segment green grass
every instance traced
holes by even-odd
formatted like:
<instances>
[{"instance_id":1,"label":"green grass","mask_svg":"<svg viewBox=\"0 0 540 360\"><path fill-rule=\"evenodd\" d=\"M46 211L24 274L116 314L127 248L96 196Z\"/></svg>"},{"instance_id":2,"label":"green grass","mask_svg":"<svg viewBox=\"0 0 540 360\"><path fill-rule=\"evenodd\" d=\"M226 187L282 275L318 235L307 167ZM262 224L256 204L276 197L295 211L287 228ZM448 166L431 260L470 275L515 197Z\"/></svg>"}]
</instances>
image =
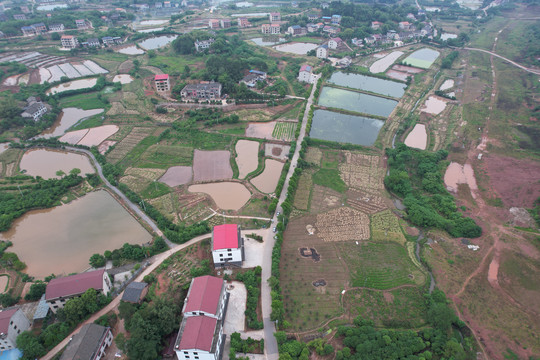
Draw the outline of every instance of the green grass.
<instances>
[{"instance_id":1,"label":"green grass","mask_svg":"<svg viewBox=\"0 0 540 360\"><path fill-rule=\"evenodd\" d=\"M151 199L159 197L169 193L171 190L168 186L160 182L154 181L154 182L150 184L142 191L140 195L144 198L147 199Z\"/></svg>"},{"instance_id":2,"label":"green grass","mask_svg":"<svg viewBox=\"0 0 540 360\"><path fill-rule=\"evenodd\" d=\"M183 71L185 65L193 65L200 62L202 58L198 58L193 56L165 56L160 54L154 58L149 59L148 65L154 66L159 68L163 70L168 69L179 71Z\"/></svg>"},{"instance_id":3,"label":"green grass","mask_svg":"<svg viewBox=\"0 0 540 360\"><path fill-rule=\"evenodd\" d=\"M420 285L424 284L426 278L420 269L417 268L409 257L407 250L404 246L394 243L377 243L365 242L358 245L354 243L343 243L337 245L343 259L347 264L350 271L351 282L353 287L363 287L382 290L394 288L404 284Z\"/></svg>"},{"instance_id":4,"label":"green grass","mask_svg":"<svg viewBox=\"0 0 540 360\"><path fill-rule=\"evenodd\" d=\"M305 36L301 36L303 37L293 38L292 41L295 42L299 42L312 43L319 44L324 39L320 38L311 37Z\"/></svg>"},{"instance_id":5,"label":"green grass","mask_svg":"<svg viewBox=\"0 0 540 360\"><path fill-rule=\"evenodd\" d=\"M157 144L149 147L139 158L135 165L136 167L143 168L155 168L166 169L172 166L188 166L192 165L193 153L193 148L189 147L162 145Z\"/></svg>"},{"instance_id":6,"label":"green grass","mask_svg":"<svg viewBox=\"0 0 540 360\"><path fill-rule=\"evenodd\" d=\"M61 99L60 104L62 108L72 107L79 108L86 110L102 108L106 109L110 106L97 98L98 92L91 92L93 93L76 94L78 95L69 96Z\"/></svg>"},{"instance_id":7,"label":"green grass","mask_svg":"<svg viewBox=\"0 0 540 360\"><path fill-rule=\"evenodd\" d=\"M425 324L424 316L427 309L426 308L423 289L419 287L405 287L387 292L386 298L382 291L364 289L360 290L355 290L348 292L344 299L350 312L353 317L360 316L365 319L370 319L374 321L376 326L382 326L392 328L417 328Z\"/></svg>"},{"instance_id":8,"label":"green grass","mask_svg":"<svg viewBox=\"0 0 540 360\"><path fill-rule=\"evenodd\" d=\"M102 119L103 113L99 114L97 114L86 119L80 122L69 129L69 131L72 131L84 129L97 127L102 125L104 120Z\"/></svg>"},{"instance_id":9,"label":"green grass","mask_svg":"<svg viewBox=\"0 0 540 360\"><path fill-rule=\"evenodd\" d=\"M173 144L180 144L202 150L220 150L229 149L234 138L230 135L206 132L195 129L183 130L171 133L170 137L177 140Z\"/></svg>"},{"instance_id":10,"label":"green grass","mask_svg":"<svg viewBox=\"0 0 540 360\"><path fill-rule=\"evenodd\" d=\"M341 178L337 169L321 169L313 175L313 183L327 187L332 189L338 192L343 193L347 190L347 186Z\"/></svg>"},{"instance_id":11,"label":"green grass","mask_svg":"<svg viewBox=\"0 0 540 360\"><path fill-rule=\"evenodd\" d=\"M136 162L149 147L157 143L158 139L156 136L149 136L141 140L122 160L117 164L122 167L126 168Z\"/></svg>"},{"instance_id":12,"label":"green grass","mask_svg":"<svg viewBox=\"0 0 540 360\"><path fill-rule=\"evenodd\" d=\"M122 62L123 62L129 59L129 55L123 54L116 52L110 52L106 51L92 57L92 59L109 61Z\"/></svg>"}]
</instances>

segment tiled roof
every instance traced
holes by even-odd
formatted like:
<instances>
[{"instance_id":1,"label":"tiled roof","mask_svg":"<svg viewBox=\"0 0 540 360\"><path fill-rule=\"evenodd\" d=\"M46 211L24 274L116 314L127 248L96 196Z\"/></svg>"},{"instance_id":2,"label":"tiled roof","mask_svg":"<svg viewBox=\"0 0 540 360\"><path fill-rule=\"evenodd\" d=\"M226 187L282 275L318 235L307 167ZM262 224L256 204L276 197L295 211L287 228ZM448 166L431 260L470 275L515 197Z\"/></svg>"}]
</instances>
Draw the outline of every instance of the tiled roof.
<instances>
[{"instance_id":1,"label":"tiled roof","mask_svg":"<svg viewBox=\"0 0 540 360\"><path fill-rule=\"evenodd\" d=\"M196 349L210 352L212 348L212 344L217 323L217 319L204 316L195 316L191 317L185 318L185 324L179 346L179 350Z\"/></svg>"},{"instance_id":2,"label":"tiled roof","mask_svg":"<svg viewBox=\"0 0 540 360\"><path fill-rule=\"evenodd\" d=\"M239 246L238 229L238 225L234 224L225 224L213 227L213 250L225 249L232 248L238 248Z\"/></svg>"},{"instance_id":3,"label":"tiled roof","mask_svg":"<svg viewBox=\"0 0 540 360\"><path fill-rule=\"evenodd\" d=\"M47 286L45 295L47 300L75 295L84 293L87 289L93 288L100 291L103 287L103 275L106 270L97 270L89 272L60 278L56 278L50 281Z\"/></svg>"},{"instance_id":4,"label":"tiled roof","mask_svg":"<svg viewBox=\"0 0 540 360\"><path fill-rule=\"evenodd\" d=\"M211 276L201 276L193 279L186 299L183 311L185 313L203 311L207 313L217 315L220 297L223 286L223 280L219 278Z\"/></svg>"},{"instance_id":5,"label":"tiled roof","mask_svg":"<svg viewBox=\"0 0 540 360\"><path fill-rule=\"evenodd\" d=\"M126 288L122 297L122 301L124 301L136 303L140 301L141 295L143 291L146 287L148 284L144 282L131 282Z\"/></svg>"},{"instance_id":6,"label":"tiled roof","mask_svg":"<svg viewBox=\"0 0 540 360\"><path fill-rule=\"evenodd\" d=\"M103 339L109 328L95 324L86 324L81 328L80 332L73 336L73 337L67 346L60 360L81 360L94 359L94 356L98 351Z\"/></svg>"},{"instance_id":7,"label":"tiled roof","mask_svg":"<svg viewBox=\"0 0 540 360\"><path fill-rule=\"evenodd\" d=\"M169 76L168 74L157 74L159 75L155 75L155 80L166 80L170 77Z\"/></svg>"},{"instance_id":8,"label":"tiled roof","mask_svg":"<svg viewBox=\"0 0 540 360\"><path fill-rule=\"evenodd\" d=\"M300 68L300 72L301 72L305 71L310 72L312 71L312 67L309 65L305 64Z\"/></svg>"},{"instance_id":9,"label":"tiled roof","mask_svg":"<svg viewBox=\"0 0 540 360\"><path fill-rule=\"evenodd\" d=\"M0 312L0 333L4 334L8 334L9 325L11 317L18 311L18 308L14 308L10 309L4 310Z\"/></svg>"}]
</instances>

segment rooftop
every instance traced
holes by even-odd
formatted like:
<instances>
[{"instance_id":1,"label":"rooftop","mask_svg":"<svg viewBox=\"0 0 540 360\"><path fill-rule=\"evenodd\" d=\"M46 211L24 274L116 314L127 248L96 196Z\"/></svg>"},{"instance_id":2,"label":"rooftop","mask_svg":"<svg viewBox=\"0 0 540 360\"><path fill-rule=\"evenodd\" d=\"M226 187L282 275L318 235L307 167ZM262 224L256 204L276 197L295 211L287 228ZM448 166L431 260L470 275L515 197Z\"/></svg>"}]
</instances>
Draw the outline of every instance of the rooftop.
<instances>
[{"instance_id":1,"label":"rooftop","mask_svg":"<svg viewBox=\"0 0 540 360\"><path fill-rule=\"evenodd\" d=\"M9 309L0 311L0 333L3 334L7 334L8 332L10 320L13 315L18 311L18 308L13 308Z\"/></svg>"},{"instance_id":2,"label":"rooftop","mask_svg":"<svg viewBox=\"0 0 540 360\"><path fill-rule=\"evenodd\" d=\"M217 323L217 319L204 316L195 316L189 317L183 319L180 331L181 337L178 347L179 350L196 349L210 352L212 349L213 341Z\"/></svg>"},{"instance_id":3,"label":"rooftop","mask_svg":"<svg viewBox=\"0 0 540 360\"><path fill-rule=\"evenodd\" d=\"M47 300L53 299L61 297L65 297L83 293L90 288L93 288L99 290L103 288L103 275L106 270L98 270L74 275L60 278L56 278L50 281L47 286L45 296Z\"/></svg>"},{"instance_id":4,"label":"rooftop","mask_svg":"<svg viewBox=\"0 0 540 360\"><path fill-rule=\"evenodd\" d=\"M300 68L300 72L306 71L308 72L312 72L312 67L309 65L305 64Z\"/></svg>"},{"instance_id":5,"label":"rooftop","mask_svg":"<svg viewBox=\"0 0 540 360\"><path fill-rule=\"evenodd\" d=\"M193 279L187 296L184 305L183 313L198 311L203 311L207 313L217 315L220 297L224 282L223 279L207 275L207 276L198 277Z\"/></svg>"},{"instance_id":6,"label":"rooftop","mask_svg":"<svg viewBox=\"0 0 540 360\"><path fill-rule=\"evenodd\" d=\"M212 239L213 246L213 250L227 249L232 248L239 248L238 225L234 224L225 224L213 227L213 241Z\"/></svg>"},{"instance_id":7,"label":"rooftop","mask_svg":"<svg viewBox=\"0 0 540 360\"><path fill-rule=\"evenodd\" d=\"M82 360L93 359L93 356L97 351L102 339L109 328L95 324L86 324L81 328L80 332L73 336L61 357L60 360Z\"/></svg>"},{"instance_id":8,"label":"rooftop","mask_svg":"<svg viewBox=\"0 0 540 360\"><path fill-rule=\"evenodd\" d=\"M160 75L155 75L155 80L165 80L169 79L169 75L167 74L158 74Z\"/></svg>"},{"instance_id":9,"label":"rooftop","mask_svg":"<svg viewBox=\"0 0 540 360\"><path fill-rule=\"evenodd\" d=\"M148 284L144 282L131 282L126 288L122 297L122 301L124 301L136 303L140 301L141 297L141 295Z\"/></svg>"}]
</instances>

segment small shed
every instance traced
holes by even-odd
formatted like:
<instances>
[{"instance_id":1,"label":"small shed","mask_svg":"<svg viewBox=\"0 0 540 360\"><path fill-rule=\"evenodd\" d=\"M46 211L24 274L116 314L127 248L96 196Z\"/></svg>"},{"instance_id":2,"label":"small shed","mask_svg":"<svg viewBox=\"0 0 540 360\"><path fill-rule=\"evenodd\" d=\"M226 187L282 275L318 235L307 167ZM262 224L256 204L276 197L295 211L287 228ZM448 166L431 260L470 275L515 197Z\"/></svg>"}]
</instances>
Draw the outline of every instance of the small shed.
<instances>
[{"instance_id":1,"label":"small shed","mask_svg":"<svg viewBox=\"0 0 540 360\"><path fill-rule=\"evenodd\" d=\"M126 288L122 297L122 301L133 303L141 303L145 297L148 291L148 284L144 282L131 282Z\"/></svg>"}]
</instances>

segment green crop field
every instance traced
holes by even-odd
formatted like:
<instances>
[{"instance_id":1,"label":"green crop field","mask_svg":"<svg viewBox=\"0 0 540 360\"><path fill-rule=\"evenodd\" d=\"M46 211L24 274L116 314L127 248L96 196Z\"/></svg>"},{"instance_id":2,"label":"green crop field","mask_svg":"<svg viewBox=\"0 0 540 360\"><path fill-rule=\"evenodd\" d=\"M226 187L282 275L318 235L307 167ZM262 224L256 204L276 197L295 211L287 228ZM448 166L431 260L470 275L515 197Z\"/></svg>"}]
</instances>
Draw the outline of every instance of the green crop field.
<instances>
[{"instance_id":1,"label":"green crop field","mask_svg":"<svg viewBox=\"0 0 540 360\"><path fill-rule=\"evenodd\" d=\"M363 287L382 290L394 288L405 284L418 285L424 284L426 278L423 272L417 268L409 257L407 250L404 246L394 243L377 243L365 242L358 245L354 243L341 243L337 245L343 259L349 265L351 281L354 287Z\"/></svg>"},{"instance_id":2,"label":"green crop field","mask_svg":"<svg viewBox=\"0 0 540 360\"><path fill-rule=\"evenodd\" d=\"M294 135L296 127L296 123L290 122L277 122L274 128L272 135L275 138L287 141L290 141L294 139Z\"/></svg>"},{"instance_id":3,"label":"green crop field","mask_svg":"<svg viewBox=\"0 0 540 360\"><path fill-rule=\"evenodd\" d=\"M149 147L139 158L135 165L136 167L145 168L157 168L166 169L172 166L188 166L192 164L193 154L193 148L189 147L164 145L155 144Z\"/></svg>"}]
</instances>

